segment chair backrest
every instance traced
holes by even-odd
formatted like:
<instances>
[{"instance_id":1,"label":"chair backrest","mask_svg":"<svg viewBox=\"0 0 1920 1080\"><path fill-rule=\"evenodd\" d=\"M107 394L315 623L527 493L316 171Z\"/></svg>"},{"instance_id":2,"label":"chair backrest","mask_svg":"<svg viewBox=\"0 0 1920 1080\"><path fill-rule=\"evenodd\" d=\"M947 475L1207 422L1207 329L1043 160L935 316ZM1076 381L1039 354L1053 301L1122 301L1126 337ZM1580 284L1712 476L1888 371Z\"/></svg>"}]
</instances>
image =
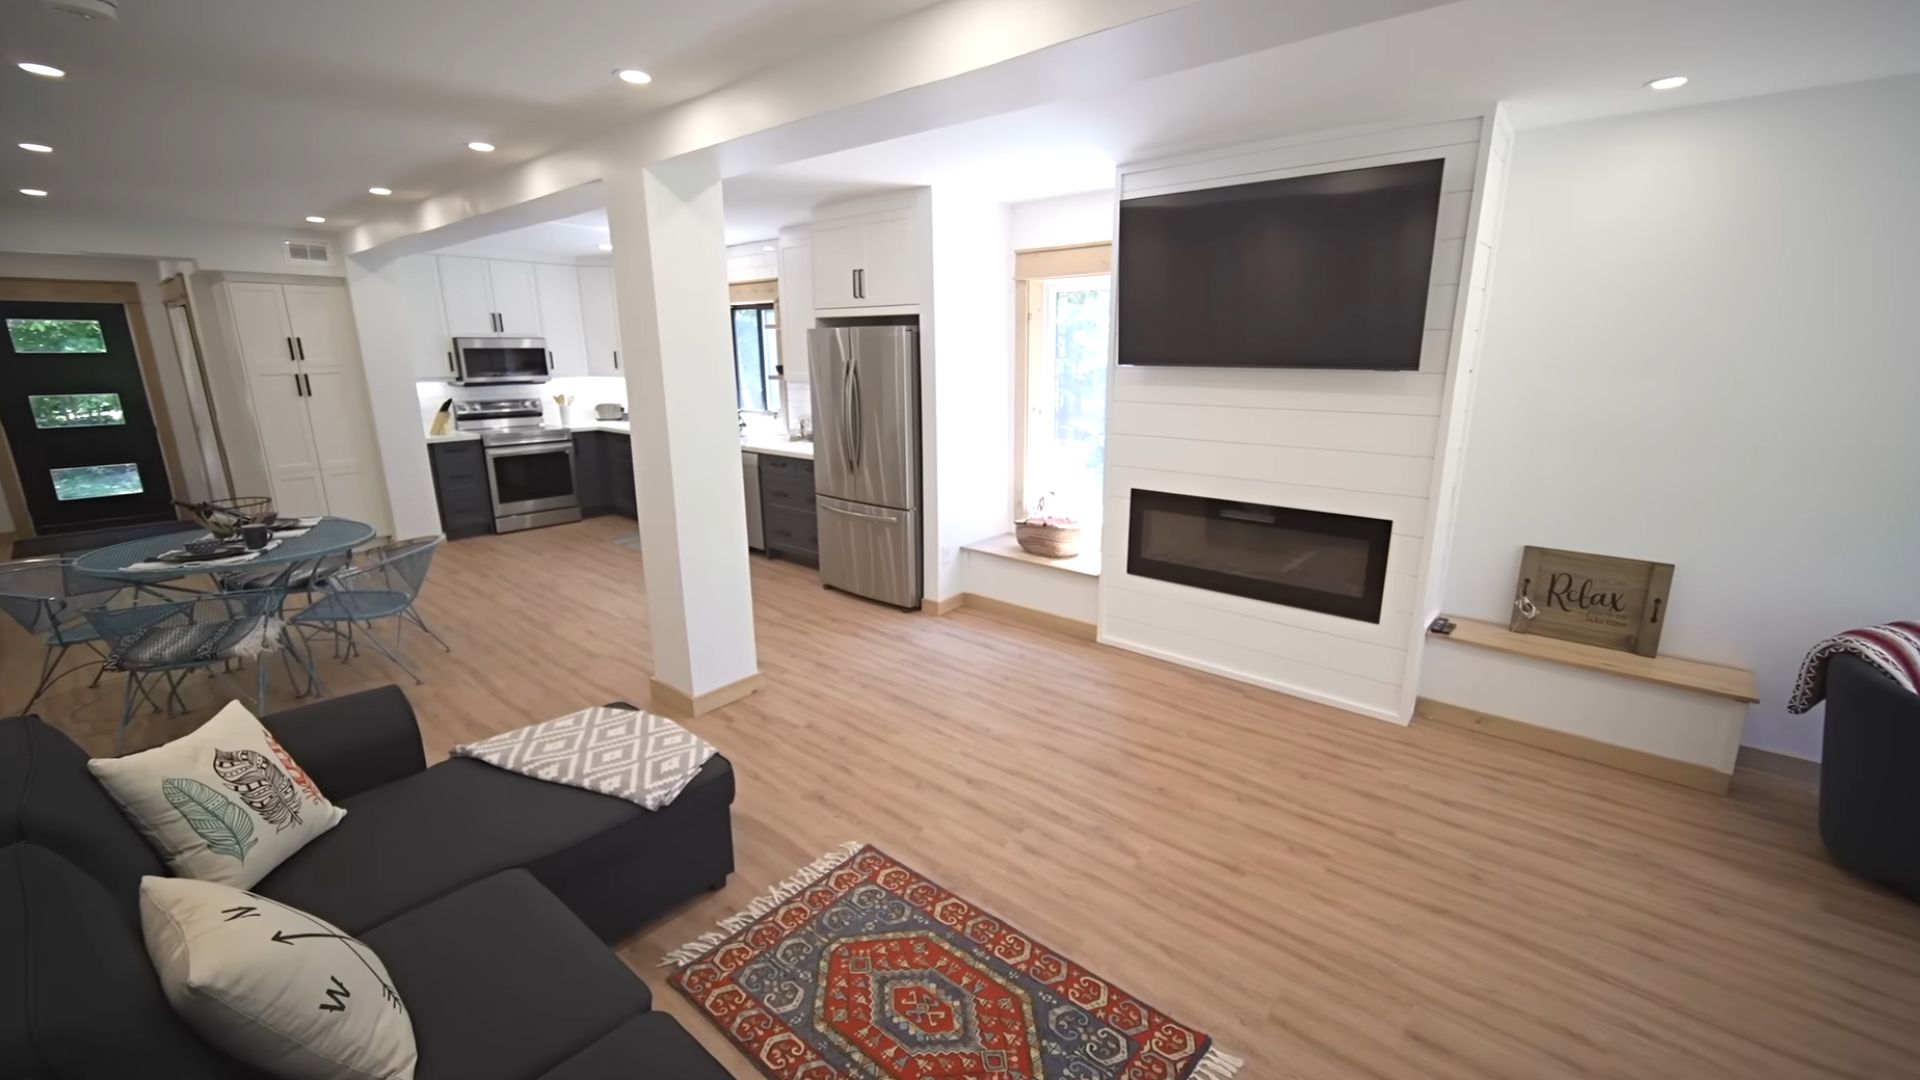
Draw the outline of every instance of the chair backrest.
<instances>
[{"instance_id":1,"label":"chair backrest","mask_svg":"<svg viewBox=\"0 0 1920 1080\"><path fill-rule=\"evenodd\" d=\"M283 583L274 587L211 594L181 601L89 610L84 614L101 638L110 645L138 632L164 627L189 627L231 622L244 618L276 615L282 607L287 590Z\"/></svg>"},{"instance_id":2,"label":"chair backrest","mask_svg":"<svg viewBox=\"0 0 1920 1080\"><path fill-rule=\"evenodd\" d=\"M72 625L83 611L108 603L122 588L121 584L83 574L75 570L71 558L41 557L0 564L0 608L30 633L37 635L52 633L57 642L63 629Z\"/></svg>"},{"instance_id":3,"label":"chair backrest","mask_svg":"<svg viewBox=\"0 0 1920 1080\"><path fill-rule=\"evenodd\" d=\"M444 541L444 536L435 536L398 541L372 552L370 561L339 575L336 579L342 587L352 590L376 590L400 593L416 599L424 585L433 556Z\"/></svg>"}]
</instances>

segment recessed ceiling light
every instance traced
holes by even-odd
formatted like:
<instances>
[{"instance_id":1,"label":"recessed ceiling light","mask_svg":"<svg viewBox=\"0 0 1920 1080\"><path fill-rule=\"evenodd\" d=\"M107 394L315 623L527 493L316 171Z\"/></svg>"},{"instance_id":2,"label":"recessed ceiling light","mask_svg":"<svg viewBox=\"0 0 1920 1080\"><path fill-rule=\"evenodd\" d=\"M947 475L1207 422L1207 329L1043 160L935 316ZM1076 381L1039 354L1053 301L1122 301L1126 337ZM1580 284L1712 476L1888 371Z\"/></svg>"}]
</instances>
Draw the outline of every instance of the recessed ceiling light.
<instances>
[{"instance_id":1,"label":"recessed ceiling light","mask_svg":"<svg viewBox=\"0 0 1920 1080\"><path fill-rule=\"evenodd\" d=\"M52 153L52 147L45 144L30 142L22 142L17 144L20 149L36 153Z\"/></svg>"},{"instance_id":2,"label":"recessed ceiling light","mask_svg":"<svg viewBox=\"0 0 1920 1080\"><path fill-rule=\"evenodd\" d=\"M21 194L33 197L46 197L49 193L45 190L33 188L22 188L18 190Z\"/></svg>"},{"instance_id":3,"label":"recessed ceiling light","mask_svg":"<svg viewBox=\"0 0 1920 1080\"><path fill-rule=\"evenodd\" d=\"M382 186L375 186L368 189L368 193L377 196L389 196L393 194L392 189Z\"/></svg>"},{"instance_id":4,"label":"recessed ceiling light","mask_svg":"<svg viewBox=\"0 0 1920 1080\"><path fill-rule=\"evenodd\" d=\"M1655 79L1645 84L1650 89L1657 91L1676 89L1687 84L1689 80L1687 76L1675 75Z\"/></svg>"},{"instance_id":5,"label":"recessed ceiling light","mask_svg":"<svg viewBox=\"0 0 1920 1080\"><path fill-rule=\"evenodd\" d=\"M49 78L63 78L67 73L63 70L49 65L32 62L22 62L17 65L19 69L33 75Z\"/></svg>"},{"instance_id":6,"label":"recessed ceiling light","mask_svg":"<svg viewBox=\"0 0 1920 1080\"><path fill-rule=\"evenodd\" d=\"M609 252L613 250L613 244L603 242L598 245L599 249L604 252Z\"/></svg>"},{"instance_id":7,"label":"recessed ceiling light","mask_svg":"<svg viewBox=\"0 0 1920 1080\"><path fill-rule=\"evenodd\" d=\"M471 141L466 146L471 150L484 153L493 152L496 148L493 144L482 141Z\"/></svg>"},{"instance_id":8,"label":"recessed ceiling light","mask_svg":"<svg viewBox=\"0 0 1920 1080\"><path fill-rule=\"evenodd\" d=\"M305 217L305 221L312 224L324 224L327 220L324 216L310 215Z\"/></svg>"},{"instance_id":9,"label":"recessed ceiling light","mask_svg":"<svg viewBox=\"0 0 1920 1080\"><path fill-rule=\"evenodd\" d=\"M617 69L614 73L621 81L634 85L645 85L652 82L652 76L645 71L630 68L628 69Z\"/></svg>"}]
</instances>

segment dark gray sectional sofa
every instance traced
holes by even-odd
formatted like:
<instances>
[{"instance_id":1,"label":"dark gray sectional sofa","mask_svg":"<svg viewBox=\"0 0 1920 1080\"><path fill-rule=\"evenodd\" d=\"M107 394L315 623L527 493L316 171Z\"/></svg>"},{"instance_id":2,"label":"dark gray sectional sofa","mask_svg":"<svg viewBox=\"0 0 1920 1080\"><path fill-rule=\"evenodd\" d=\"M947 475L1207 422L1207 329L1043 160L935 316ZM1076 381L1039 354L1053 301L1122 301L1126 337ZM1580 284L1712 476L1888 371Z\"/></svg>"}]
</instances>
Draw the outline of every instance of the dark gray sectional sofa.
<instances>
[{"instance_id":1,"label":"dark gray sectional sofa","mask_svg":"<svg viewBox=\"0 0 1920 1080\"><path fill-rule=\"evenodd\" d=\"M265 724L329 797L349 811L344 820L263 879L253 891L315 914L364 939L383 960L408 1007L420 1052L417 1080L726 1080L728 1074L668 1015L652 1011L650 989L605 946L727 878L733 867L729 814L735 788L731 765L717 755L672 805L654 813L617 799L520 777L471 760L455 758L427 769L412 708L398 688L388 687L275 714ZM81 748L36 717L0 721L0 1080L118 1080L137 1076L261 1080L260 1074L225 1059L172 1014L149 963L138 926L137 885L143 875L166 875L165 866L91 777Z\"/></svg>"}]
</instances>

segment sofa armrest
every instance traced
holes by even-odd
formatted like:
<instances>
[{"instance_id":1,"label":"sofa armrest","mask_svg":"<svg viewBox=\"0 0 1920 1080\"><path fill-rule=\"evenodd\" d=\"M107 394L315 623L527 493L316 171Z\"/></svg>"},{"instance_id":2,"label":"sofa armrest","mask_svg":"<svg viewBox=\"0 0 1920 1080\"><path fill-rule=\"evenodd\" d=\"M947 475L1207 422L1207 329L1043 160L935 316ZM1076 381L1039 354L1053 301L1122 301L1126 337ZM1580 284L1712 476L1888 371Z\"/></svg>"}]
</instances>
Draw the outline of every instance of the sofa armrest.
<instances>
[{"instance_id":1,"label":"sofa armrest","mask_svg":"<svg viewBox=\"0 0 1920 1080\"><path fill-rule=\"evenodd\" d=\"M400 688L390 685L275 713L262 720L266 727L330 800L347 798L419 773L426 768L424 751L413 708Z\"/></svg>"}]
</instances>

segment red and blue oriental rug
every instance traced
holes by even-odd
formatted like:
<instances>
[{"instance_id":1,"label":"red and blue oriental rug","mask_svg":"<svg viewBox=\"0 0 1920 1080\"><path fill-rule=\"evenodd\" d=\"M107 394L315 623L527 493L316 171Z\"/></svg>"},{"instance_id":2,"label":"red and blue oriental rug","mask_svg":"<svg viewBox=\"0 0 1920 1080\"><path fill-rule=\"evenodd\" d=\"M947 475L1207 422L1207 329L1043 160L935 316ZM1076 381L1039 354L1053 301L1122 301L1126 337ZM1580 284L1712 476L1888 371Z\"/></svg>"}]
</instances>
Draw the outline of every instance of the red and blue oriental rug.
<instances>
[{"instance_id":1,"label":"red and blue oriental rug","mask_svg":"<svg viewBox=\"0 0 1920 1080\"><path fill-rule=\"evenodd\" d=\"M1230 1080L1243 1064L1217 1049L1209 1037L1172 1019L870 846L851 844L804 869L707 936L669 955L673 984L774 1080Z\"/></svg>"}]
</instances>

